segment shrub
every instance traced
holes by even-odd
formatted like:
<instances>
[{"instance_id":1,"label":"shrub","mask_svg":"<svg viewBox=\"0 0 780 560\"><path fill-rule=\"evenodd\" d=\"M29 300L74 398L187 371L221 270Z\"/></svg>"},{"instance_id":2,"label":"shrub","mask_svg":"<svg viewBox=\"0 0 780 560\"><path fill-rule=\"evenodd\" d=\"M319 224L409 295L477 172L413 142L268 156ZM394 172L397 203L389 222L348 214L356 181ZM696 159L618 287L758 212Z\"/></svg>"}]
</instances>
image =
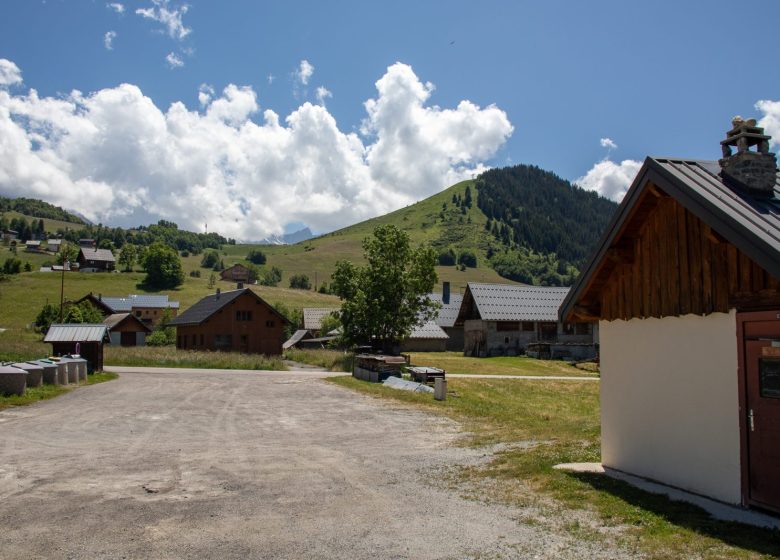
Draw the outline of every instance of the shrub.
<instances>
[{"instance_id":1,"label":"shrub","mask_svg":"<svg viewBox=\"0 0 780 560\"><path fill-rule=\"evenodd\" d=\"M254 264L258 265L262 265L266 263L266 255L260 250L253 249L249 251L247 256L247 260Z\"/></svg>"},{"instance_id":2,"label":"shrub","mask_svg":"<svg viewBox=\"0 0 780 560\"><path fill-rule=\"evenodd\" d=\"M270 270L266 270L262 276L262 277L258 279L260 284L266 286L276 287L281 280L282 276L282 270L274 266Z\"/></svg>"},{"instance_id":3,"label":"shrub","mask_svg":"<svg viewBox=\"0 0 780 560\"><path fill-rule=\"evenodd\" d=\"M146 337L146 344L149 346L166 346L175 344L176 332L173 327L167 327L155 331Z\"/></svg>"},{"instance_id":4,"label":"shrub","mask_svg":"<svg viewBox=\"0 0 780 560\"><path fill-rule=\"evenodd\" d=\"M308 276L304 274L298 274L291 277L289 282L290 288L296 289L309 290L311 289L311 283Z\"/></svg>"},{"instance_id":5,"label":"shrub","mask_svg":"<svg viewBox=\"0 0 780 560\"><path fill-rule=\"evenodd\" d=\"M465 250L467 251L462 251L458 257L458 263L466 267L473 268L477 268L477 258L475 254L471 251Z\"/></svg>"},{"instance_id":6,"label":"shrub","mask_svg":"<svg viewBox=\"0 0 780 560\"><path fill-rule=\"evenodd\" d=\"M439 253L438 258L438 264L441 266L452 266L456 264L456 256L454 251L450 248L449 248Z\"/></svg>"},{"instance_id":7,"label":"shrub","mask_svg":"<svg viewBox=\"0 0 780 560\"><path fill-rule=\"evenodd\" d=\"M212 250L204 253L204 254L201 260L201 267L206 268L213 268L219 261L220 257L217 251Z\"/></svg>"}]
</instances>

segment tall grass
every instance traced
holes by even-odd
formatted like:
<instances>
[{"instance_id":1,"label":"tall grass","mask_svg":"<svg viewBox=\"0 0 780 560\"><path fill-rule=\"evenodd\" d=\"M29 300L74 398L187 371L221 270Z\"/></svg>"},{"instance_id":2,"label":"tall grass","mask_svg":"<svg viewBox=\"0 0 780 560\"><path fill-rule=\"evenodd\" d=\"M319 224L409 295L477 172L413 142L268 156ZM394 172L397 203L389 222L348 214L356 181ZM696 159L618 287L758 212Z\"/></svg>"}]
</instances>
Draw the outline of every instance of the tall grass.
<instances>
[{"instance_id":1,"label":"tall grass","mask_svg":"<svg viewBox=\"0 0 780 560\"><path fill-rule=\"evenodd\" d=\"M321 367L329 371L344 372L351 372L353 364L354 354L336 350L316 349L300 349L292 348L285 351L284 357L289 360L297 362Z\"/></svg>"},{"instance_id":2,"label":"tall grass","mask_svg":"<svg viewBox=\"0 0 780 560\"><path fill-rule=\"evenodd\" d=\"M151 347L123 347L105 346L104 362L106 365L121 366L198 368L213 369L239 369L270 370L283 371L287 369L280 357L272 357L256 354L243 354L231 352L223 352L201 351L177 349L173 346Z\"/></svg>"},{"instance_id":3,"label":"tall grass","mask_svg":"<svg viewBox=\"0 0 780 560\"><path fill-rule=\"evenodd\" d=\"M15 331L10 330L0 333L0 362L4 362L12 361L16 362L42 358L51 355L52 349L51 345L43 343L41 335L30 331Z\"/></svg>"}]
</instances>

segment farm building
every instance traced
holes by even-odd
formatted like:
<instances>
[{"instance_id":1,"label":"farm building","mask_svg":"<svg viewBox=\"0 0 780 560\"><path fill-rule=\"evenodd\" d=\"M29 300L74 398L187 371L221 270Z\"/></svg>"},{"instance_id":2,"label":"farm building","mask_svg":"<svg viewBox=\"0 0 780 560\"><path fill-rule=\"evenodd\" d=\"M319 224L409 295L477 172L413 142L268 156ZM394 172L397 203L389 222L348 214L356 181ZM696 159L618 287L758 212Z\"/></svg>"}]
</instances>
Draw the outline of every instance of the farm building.
<instances>
[{"instance_id":1,"label":"farm building","mask_svg":"<svg viewBox=\"0 0 780 560\"><path fill-rule=\"evenodd\" d=\"M409 337L402 341L400 347L402 352L442 352L447 350L447 342L450 338L445 331L439 326L435 320L432 320L416 327L411 333Z\"/></svg>"},{"instance_id":2,"label":"farm building","mask_svg":"<svg viewBox=\"0 0 780 560\"><path fill-rule=\"evenodd\" d=\"M222 280L240 283L249 283L249 268L239 263L240 264L235 264L225 269L220 272L220 278Z\"/></svg>"},{"instance_id":3,"label":"farm building","mask_svg":"<svg viewBox=\"0 0 780 560\"><path fill-rule=\"evenodd\" d=\"M443 282L442 294L434 293L428 295L434 301L442 305L434 322L447 334L446 345L446 350L453 351L463 351L464 347L464 332L463 325L456 325L457 319L463 298L463 294L455 294L451 293L449 282Z\"/></svg>"},{"instance_id":4,"label":"farm building","mask_svg":"<svg viewBox=\"0 0 780 560\"><path fill-rule=\"evenodd\" d=\"M315 337L321 334L328 334L326 333L320 333L321 329L321 322L324 317L329 316L333 313L340 310L337 308L303 308L303 329L310 331Z\"/></svg>"},{"instance_id":5,"label":"farm building","mask_svg":"<svg viewBox=\"0 0 780 560\"><path fill-rule=\"evenodd\" d=\"M62 246L62 240L55 238L49 238L47 241L47 250L50 252L55 253L59 252Z\"/></svg>"},{"instance_id":6,"label":"farm building","mask_svg":"<svg viewBox=\"0 0 780 560\"><path fill-rule=\"evenodd\" d=\"M597 330L592 322L572 323L558 321L558 310L570 288L502 284L468 283L456 322L464 327L464 355L478 357L523 354L530 343L544 343L549 345L550 357L559 358L588 359L596 356Z\"/></svg>"},{"instance_id":7,"label":"farm building","mask_svg":"<svg viewBox=\"0 0 780 560\"><path fill-rule=\"evenodd\" d=\"M81 247L77 260L79 264L79 270L83 272L113 271L115 267L115 259L110 249L97 249Z\"/></svg>"},{"instance_id":8,"label":"farm building","mask_svg":"<svg viewBox=\"0 0 780 560\"><path fill-rule=\"evenodd\" d=\"M37 252L41 251L41 240L29 240L25 242L25 250L29 252Z\"/></svg>"},{"instance_id":9,"label":"farm building","mask_svg":"<svg viewBox=\"0 0 780 560\"><path fill-rule=\"evenodd\" d=\"M104 296L100 293L96 296L91 293L76 302L77 304L88 300L106 316L119 313L131 313L148 327L156 326L166 314L171 318L176 317L180 306L179 302L170 300L168 295L141 295L131 294L126 297Z\"/></svg>"},{"instance_id":10,"label":"farm building","mask_svg":"<svg viewBox=\"0 0 780 560\"><path fill-rule=\"evenodd\" d=\"M273 355L281 354L285 339L284 328L290 322L250 289L245 288L222 293L218 288L216 293L205 297L171 321L170 326L177 327L177 347L185 349L232 351Z\"/></svg>"},{"instance_id":11,"label":"farm building","mask_svg":"<svg viewBox=\"0 0 780 560\"><path fill-rule=\"evenodd\" d=\"M146 342L146 336L153 331L139 319L131 313L114 313L105 318L104 323L108 329L110 340L110 344L114 346L144 346Z\"/></svg>"},{"instance_id":12,"label":"farm building","mask_svg":"<svg viewBox=\"0 0 780 560\"><path fill-rule=\"evenodd\" d=\"M780 196L775 155L768 151L769 137L751 121L736 119L722 144L723 158L718 161L698 161L670 158L647 158L602 239L597 250L561 308L561 319L571 322L600 321L601 362L602 463L604 467L639 476L728 503L780 511L780 315Z\"/></svg>"},{"instance_id":13,"label":"farm building","mask_svg":"<svg viewBox=\"0 0 780 560\"><path fill-rule=\"evenodd\" d=\"M104 343L109 342L108 328L103 324L52 324L46 334L43 342L52 344L54 356L77 354L87 360L89 371L101 371L103 367L103 351Z\"/></svg>"},{"instance_id":14,"label":"farm building","mask_svg":"<svg viewBox=\"0 0 780 560\"><path fill-rule=\"evenodd\" d=\"M281 345L284 351L290 348L297 347L295 348L301 347L301 343L304 341L310 340L314 338L311 331L304 329L300 329L295 331L291 337Z\"/></svg>"}]
</instances>

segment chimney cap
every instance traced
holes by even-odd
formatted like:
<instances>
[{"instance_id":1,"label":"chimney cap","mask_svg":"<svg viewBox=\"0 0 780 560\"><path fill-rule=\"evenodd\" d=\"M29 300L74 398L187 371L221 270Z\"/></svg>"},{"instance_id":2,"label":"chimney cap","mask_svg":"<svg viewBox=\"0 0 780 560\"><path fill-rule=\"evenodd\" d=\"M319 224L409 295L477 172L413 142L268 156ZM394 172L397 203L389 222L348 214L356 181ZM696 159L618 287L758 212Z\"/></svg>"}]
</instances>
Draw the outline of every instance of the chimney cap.
<instances>
[{"instance_id":1,"label":"chimney cap","mask_svg":"<svg viewBox=\"0 0 780 560\"><path fill-rule=\"evenodd\" d=\"M726 138L720 142L723 156L719 161L721 169L721 176L726 184L736 192L748 194L758 198L773 198L777 180L777 162L776 155L769 151L770 136L765 134L763 127L758 127L755 119L745 120L737 116L732 119L732 129L726 133ZM732 147L736 147L737 153L732 155ZM750 150L755 146L756 151Z\"/></svg>"}]
</instances>

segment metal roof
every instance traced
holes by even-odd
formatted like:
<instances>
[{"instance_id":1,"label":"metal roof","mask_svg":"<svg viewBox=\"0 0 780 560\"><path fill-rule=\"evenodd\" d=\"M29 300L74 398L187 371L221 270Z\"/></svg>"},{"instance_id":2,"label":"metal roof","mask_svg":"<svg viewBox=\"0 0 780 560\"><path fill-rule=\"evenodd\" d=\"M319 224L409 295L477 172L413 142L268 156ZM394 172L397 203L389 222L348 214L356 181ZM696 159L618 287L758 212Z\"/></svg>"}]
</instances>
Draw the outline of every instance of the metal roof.
<instances>
[{"instance_id":1,"label":"metal roof","mask_svg":"<svg viewBox=\"0 0 780 560\"><path fill-rule=\"evenodd\" d=\"M558 309L569 291L569 288L479 283L468 283L467 289L472 295L481 319L492 321L558 321Z\"/></svg>"},{"instance_id":2,"label":"metal roof","mask_svg":"<svg viewBox=\"0 0 780 560\"><path fill-rule=\"evenodd\" d=\"M296 344L306 337L308 335L311 339L311 334L309 330L303 329L299 329L285 342L283 343L282 348L284 349L288 349Z\"/></svg>"},{"instance_id":3,"label":"metal roof","mask_svg":"<svg viewBox=\"0 0 780 560\"><path fill-rule=\"evenodd\" d=\"M84 254L83 255L86 260L109 262L116 262L112 252L107 249L95 249L82 247L80 250L80 254Z\"/></svg>"},{"instance_id":4,"label":"metal roof","mask_svg":"<svg viewBox=\"0 0 780 560\"><path fill-rule=\"evenodd\" d=\"M239 289L206 296L172 320L168 325L172 326L195 325L202 323L212 315L242 295L248 293L264 304L275 314L286 323L290 323L288 319L278 312L249 288Z\"/></svg>"},{"instance_id":5,"label":"metal roof","mask_svg":"<svg viewBox=\"0 0 780 560\"><path fill-rule=\"evenodd\" d=\"M169 301L167 295L138 295L132 294L127 297L120 297L104 296L99 300L116 312L129 312L135 308L167 308L178 309L180 305L178 301Z\"/></svg>"},{"instance_id":6,"label":"metal roof","mask_svg":"<svg viewBox=\"0 0 780 560\"><path fill-rule=\"evenodd\" d=\"M648 157L642 167L602 237L597 250L583 270L560 310L561 317L568 317L579 298L598 272L607 251L616 240L623 226L630 218L648 182L656 185L775 277L780 279L780 179L776 180L773 199L760 199L743 192L738 192L728 186L720 176L720 164L716 161L689 160L685 159Z\"/></svg>"},{"instance_id":7,"label":"metal roof","mask_svg":"<svg viewBox=\"0 0 780 560\"><path fill-rule=\"evenodd\" d=\"M130 313L116 313L108 316L104 319L104 323L110 332L127 320L134 322L142 327L147 333L151 333L152 329L147 326L139 319Z\"/></svg>"},{"instance_id":8,"label":"metal roof","mask_svg":"<svg viewBox=\"0 0 780 560\"><path fill-rule=\"evenodd\" d=\"M52 324L46 334L44 342L100 342L108 337L108 330L105 324Z\"/></svg>"},{"instance_id":9,"label":"metal roof","mask_svg":"<svg viewBox=\"0 0 780 560\"><path fill-rule=\"evenodd\" d=\"M317 330L321 329L321 324L322 318L330 314L335 311L339 311L339 308L304 308L303 311L304 325L304 329L313 330Z\"/></svg>"},{"instance_id":10,"label":"metal roof","mask_svg":"<svg viewBox=\"0 0 780 560\"><path fill-rule=\"evenodd\" d=\"M435 320L440 327L454 327L463 299L463 294L450 294L450 300L448 304L443 304L442 300L442 294L437 293L428 294L431 300L442 304L442 306Z\"/></svg>"},{"instance_id":11,"label":"metal roof","mask_svg":"<svg viewBox=\"0 0 780 560\"><path fill-rule=\"evenodd\" d=\"M449 339L449 337L443 329L432 320L422 325L415 327L407 339Z\"/></svg>"}]
</instances>

